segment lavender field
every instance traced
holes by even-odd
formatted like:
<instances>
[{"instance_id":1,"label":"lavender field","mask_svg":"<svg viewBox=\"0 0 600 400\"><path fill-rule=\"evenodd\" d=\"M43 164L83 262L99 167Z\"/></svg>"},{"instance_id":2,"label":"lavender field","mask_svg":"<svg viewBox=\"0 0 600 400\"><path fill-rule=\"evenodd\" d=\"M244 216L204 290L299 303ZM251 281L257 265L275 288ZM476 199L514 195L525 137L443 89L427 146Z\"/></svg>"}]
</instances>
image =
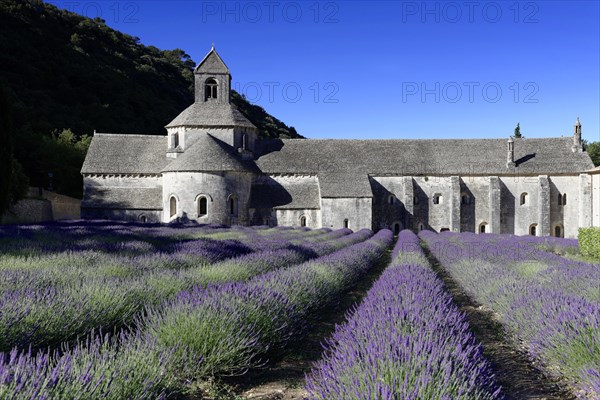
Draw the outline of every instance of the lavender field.
<instances>
[{"instance_id":1,"label":"lavender field","mask_svg":"<svg viewBox=\"0 0 600 400\"><path fill-rule=\"evenodd\" d=\"M267 374L273 364L294 359L294 352L337 312L335 330L321 333L322 352L290 387L304 387L300 397L312 399L489 399L516 398L500 382L472 323L431 264L437 261L472 300L495 312L512 346L525 347L530 360L541 365L544 373L576 397L589 400L600 397L600 266L573 260L579 251L577 241L565 239L443 233L403 231L396 239L388 229L380 232L279 227L236 227L204 225L147 225L101 221L73 222L56 224L0 227L0 399L66 399L245 398L233 382L251 373ZM371 282L346 310L339 305L360 282ZM226 385L230 390L216 392L206 389L207 385Z\"/></svg>"}]
</instances>

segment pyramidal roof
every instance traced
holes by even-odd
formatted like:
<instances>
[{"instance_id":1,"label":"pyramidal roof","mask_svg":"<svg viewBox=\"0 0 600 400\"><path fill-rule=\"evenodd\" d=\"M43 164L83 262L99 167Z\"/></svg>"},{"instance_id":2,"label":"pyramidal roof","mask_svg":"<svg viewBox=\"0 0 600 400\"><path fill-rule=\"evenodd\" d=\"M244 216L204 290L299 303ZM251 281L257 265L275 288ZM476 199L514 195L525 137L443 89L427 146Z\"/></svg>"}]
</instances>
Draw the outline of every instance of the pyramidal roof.
<instances>
[{"instance_id":1,"label":"pyramidal roof","mask_svg":"<svg viewBox=\"0 0 600 400\"><path fill-rule=\"evenodd\" d=\"M213 44L213 46L209 52L193 71L196 73L223 73L228 74L230 73L228 68L224 62L215 49Z\"/></svg>"},{"instance_id":2,"label":"pyramidal roof","mask_svg":"<svg viewBox=\"0 0 600 400\"><path fill-rule=\"evenodd\" d=\"M228 127L239 126L243 127L256 128L233 104L228 104L193 103L168 124L166 126L167 128L180 126L197 127Z\"/></svg>"},{"instance_id":3,"label":"pyramidal roof","mask_svg":"<svg viewBox=\"0 0 600 400\"><path fill-rule=\"evenodd\" d=\"M211 135L208 133L199 136L199 139L188 148L173 161L163 168L161 172L197 172L220 171L233 171L258 172L253 162L249 161L243 161L236 156L232 147Z\"/></svg>"}]
</instances>

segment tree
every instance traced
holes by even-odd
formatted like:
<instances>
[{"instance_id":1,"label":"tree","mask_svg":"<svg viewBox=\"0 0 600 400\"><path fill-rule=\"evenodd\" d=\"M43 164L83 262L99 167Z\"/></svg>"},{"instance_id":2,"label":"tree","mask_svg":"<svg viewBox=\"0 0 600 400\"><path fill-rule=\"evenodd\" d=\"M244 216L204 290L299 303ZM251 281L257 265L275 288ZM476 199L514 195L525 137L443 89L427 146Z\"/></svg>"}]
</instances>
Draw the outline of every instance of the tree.
<instances>
[{"instance_id":1,"label":"tree","mask_svg":"<svg viewBox=\"0 0 600 400\"><path fill-rule=\"evenodd\" d=\"M0 85L0 216L9 209L10 205L14 204L26 194L29 185L29 181L24 173L21 165L15 158L13 154L13 144L12 140L13 126L11 102L8 99L8 94L6 89Z\"/></svg>"},{"instance_id":2,"label":"tree","mask_svg":"<svg viewBox=\"0 0 600 400\"><path fill-rule=\"evenodd\" d=\"M6 90L4 86L0 86L0 216L8 209L9 203L9 196L12 173L12 133L12 122L10 117L9 102L7 96Z\"/></svg>"},{"instance_id":3,"label":"tree","mask_svg":"<svg viewBox=\"0 0 600 400\"><path fill-rule=\"evenodd\" d=\"M595 166L599 166L600 164L600 141L595 141L597 142L592 142L586 145L586 151L587 151Z\"/></svg>"},{"instance_id":4,"label":"tree","mask_svg":"<svg viewBox=\"0 0 600 400\"><path fill-rule=\"evenodd\" d=\"M518 123L514 131L514 137L517 138L522 138L522 136L520 130L520 123Z\"/></svg>"}]
</instances>

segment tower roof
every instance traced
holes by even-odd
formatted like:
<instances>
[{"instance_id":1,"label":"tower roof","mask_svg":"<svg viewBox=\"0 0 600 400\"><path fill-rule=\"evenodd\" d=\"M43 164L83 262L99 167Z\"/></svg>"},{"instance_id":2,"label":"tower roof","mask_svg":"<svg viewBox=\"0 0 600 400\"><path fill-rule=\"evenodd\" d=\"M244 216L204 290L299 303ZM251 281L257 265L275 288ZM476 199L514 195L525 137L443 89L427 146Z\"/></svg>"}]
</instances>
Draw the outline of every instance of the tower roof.
<instances>
[{"instance_id":1,"label":"tower roof","mask_svg":"<svg viewBox=\"0 0 600 400\"><path fill-rule=\"evenodd\" d=\"M180 126L193 127L231 127L235 126L252 128L256 129L256 126L251 122L234 106L230 104L221 104L199 103L196 102L179 114L176 118L166 125L167 128Z\"/></svg>"},{"instance_id":2,"label":"tower roof","mask_svg":"<svg viewBox=\"0 0 600 400\"><path fill-rule=\"evenodd\" d=\"M219 73L230 74L228 67L226 65L213 46L209 52L194 70L194 73Z\"/></svg>"},{"instance_id":3,"label":"tower roof","mask_svg":"<svg viewBox=\"0 0 600 400\"><path fill-rule=\"evenodd\" d=\"M208 133L200 135L198 140L193 144L182 154L173 161L163 168L161 172L198 172L221 171L257 172L256 166L250 161L243 161L236 156L232 147L218 139Z\"/></svg>"},{"instance_id":4,"label":"tower roof","mask_svg":"<svg viewBox=\"0 0 600 400\"><path fill-rule=\"evenodd\" d=\"M581 124L578 116L575 124L575 126L581 126Z\"/></svg>"}]
</instances>

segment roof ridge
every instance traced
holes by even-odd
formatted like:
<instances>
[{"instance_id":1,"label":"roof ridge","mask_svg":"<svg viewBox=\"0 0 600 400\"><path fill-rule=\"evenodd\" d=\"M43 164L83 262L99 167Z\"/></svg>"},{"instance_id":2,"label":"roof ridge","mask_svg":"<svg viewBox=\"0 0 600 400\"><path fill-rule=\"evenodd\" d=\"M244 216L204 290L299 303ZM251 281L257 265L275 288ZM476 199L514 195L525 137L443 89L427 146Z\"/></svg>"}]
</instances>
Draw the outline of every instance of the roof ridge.
<instances>
[{"instance_id":1,"label":"roof ridge","mask_svg":"<svg viewBox=\"0 0 600 400\"><path fill-rule=\"evenodd\" d=\"M152 134L138 134L118 133L108 133L96 132L95 131L94 136L121 136L119 137L127 136L132 137L132 136L136 137L140 137L149 138L149 137L154 138L156 137L161 138L167 138L167 135L162 134L158 135Z\"/></svg>"}]
</instances>

